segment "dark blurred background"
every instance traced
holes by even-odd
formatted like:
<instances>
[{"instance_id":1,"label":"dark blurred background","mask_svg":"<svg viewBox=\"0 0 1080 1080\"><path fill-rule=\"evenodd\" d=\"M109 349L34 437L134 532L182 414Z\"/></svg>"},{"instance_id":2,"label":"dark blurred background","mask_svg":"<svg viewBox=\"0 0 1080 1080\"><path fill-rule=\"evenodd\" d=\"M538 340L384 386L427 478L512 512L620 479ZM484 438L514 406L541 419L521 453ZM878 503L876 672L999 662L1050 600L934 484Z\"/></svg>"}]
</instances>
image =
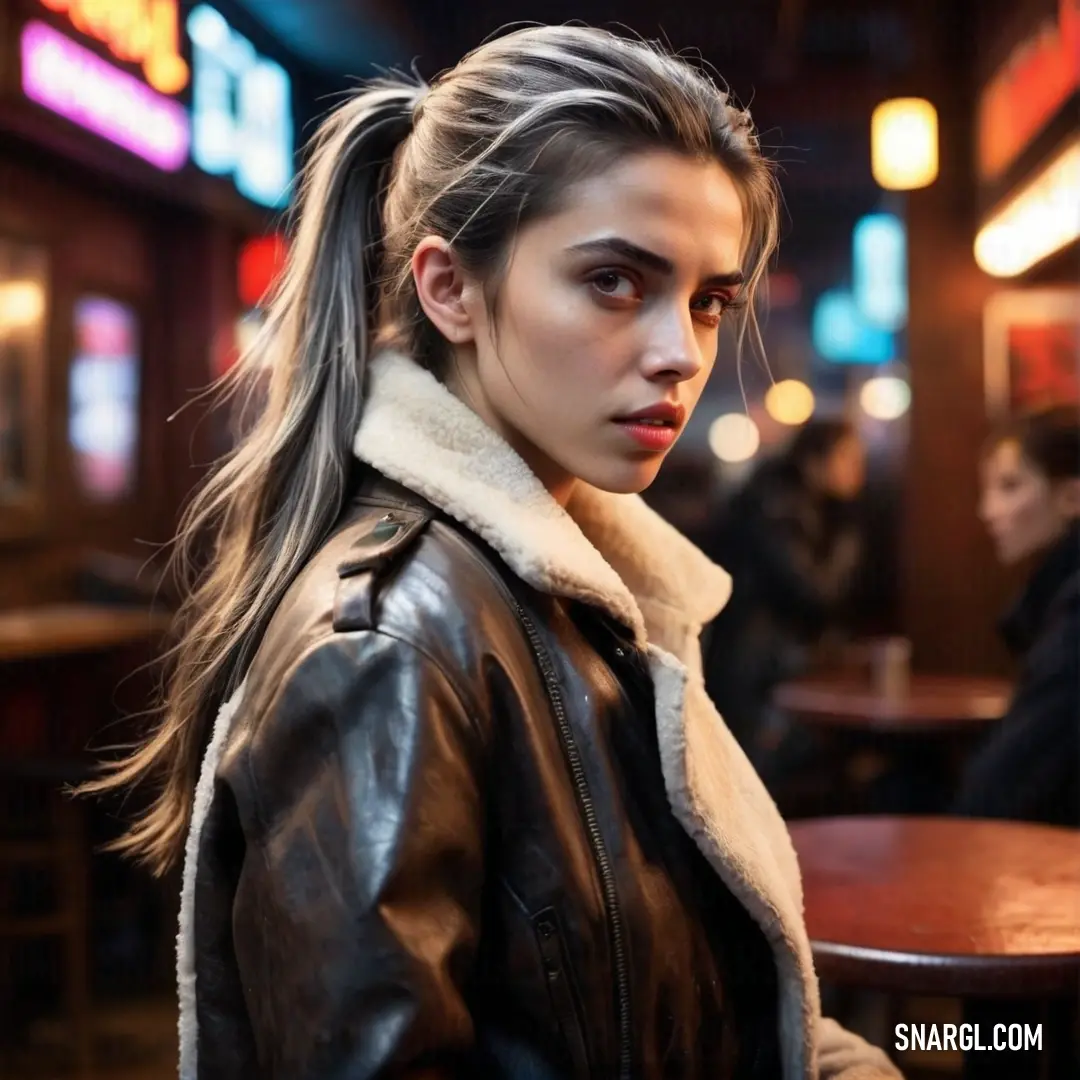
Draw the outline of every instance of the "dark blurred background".
<instances>
[{"instance_id":1,"label":"dark blurred background","mask_svg":"<svg viewBox=\"0 0 1080 1080\"><path fill-rule=\"evenodd\" d=\"M228 368L260 319L259 300L282 263L289 184L317 120L357 81L388 68L414 69L429 79L508 23L580 21L660 39L713 67L752 113L780 172L785 218L765 328L767 366L726 346L692 425L647 499L687 533L707 545L739 487L810 418L847 418L867 451L867 484L860 497L863 551L841 633L846 641L904 637L916 671L975 677L1006 676L1012 671L993 625L1020 577L999 567L976 515L978 460L984 435L1001 412L1076 394L1076 359L1016 345L1010 326L1074 326L1066 313L1077 277L1077 227L1064 219L1040 256L1019 267L975 252L976 235L1066 148L1073 182L1080 176L1075 128L1080 59L1077 0L601 0L471 0L222 0L173 3L172 31L136 47L125 29L148 17L149 0L0 0L0 786L0 1077L81 1075L166 1077L174 1054L171 951L176 881L158 885L92 847L115 834L122 807L91 809L55 798L57 787L87 774L89 751L133 736L153 687L155 658L173 600L161 559L188 491L231 438L225 416L192 399ZM936 113L936 167L910 188L872 170L872 114L883 101L922 98ZM887 316L871 326L852 298L861 274L883 274ZM885 231L858 255L855 238L868 218ZM239 87L257 71L264 90L245 108ZM5 869L5 839L35 867ZM1066 297L1050 314L1038 296Z\"/></svg>"}]
</instances>

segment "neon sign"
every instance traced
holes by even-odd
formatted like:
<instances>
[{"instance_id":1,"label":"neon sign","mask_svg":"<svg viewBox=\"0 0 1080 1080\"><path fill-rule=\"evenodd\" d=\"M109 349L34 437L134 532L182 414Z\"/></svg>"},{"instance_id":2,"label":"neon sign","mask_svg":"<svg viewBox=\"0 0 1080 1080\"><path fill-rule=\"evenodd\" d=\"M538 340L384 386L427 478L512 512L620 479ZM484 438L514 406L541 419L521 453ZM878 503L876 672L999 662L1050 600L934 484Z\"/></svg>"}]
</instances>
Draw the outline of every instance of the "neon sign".
<instances>
[{"instance_id":1,"label":"neon sign","mask_svg":"<svg viewBox=\"0 0 1080 1080\"><path fill-rule=\"evenodd\" d=\"M906 323L908 310L906 232L904 224L896 215L888 213L872 213L861 218L856 224L853 235L853 291L858 308L864 318L876 328L895 332Z\"/></svg>"},{"instance_id":2,"label":"neon sign","mask_svg":"<svg viewBox=\"0 0 1080 1080\"><path fill-rule=\"evenodd\" d=\"M68 436L76 471L83 493L98 501L112 501L130 493L135 484L138 462L140 356L138 324L134 309L105 296L83 296L76 303L74 308L76 351L70 366Z\"/></svg>"},{"instance_id":3,"label":"neon sign","mask_svg":"<svg viewBox=\"0 0 1080 1080\"><path fill-rule=\"evenodd\" d=\"M220 12L205 4L198 4L188 16L187 29L192 43L193 63L192 109L193 113L192 158L201 169L215 175L231 175L238 190L250 200L274 209L288 202L288 190L293 174L294 137L290 78L282 66L256 52L251 42L231 28Z\"/></svg>"},{"instance_id":4,"label":"neon sign","mask_svg":"<svg viewBox=\"0 0 1080 1080\"><path fill-rule=\"evenodd\" d=\"M815 305L812 316L812 337L815 350L823 359L843 363L885 363L895 358L895 343L893 335L867 322L859 308L852 293L841 289L832 289L822 294Z\"/></svg>"},{"instance_id":5,"label":"neon sign","mask_svg":"<svg viewBox=\"0 0 1080 1080\"><path fill-rule=\"evenodd\" d=\"M1000 176L1055 114L1080 87L1080 0L1059 0L1057 24L1043 24L1035 35L1016 46L1007 62L986 87L980 101L978 113L978 170L982 180L993 180Z\"/></svg>"},{"instance_id":6,"label":"neon sign","mask_svg":"<svg viewBox=\"0 0 1080 1080\"><path fill-rule=\"evenodd\" d=\"M185 163L190 140L190 127L186 111L179 103L157 93L137 79L41 22L29 22L21 35L22 87L29 98L77 124L109 140L166 171L175 171Z\"/></svg>"},{"instance_id":7,"label":"neon sign","mask_svg":"<svg viewBox=\"0 0 1080 1080\"><path fill-rule=\"evenodd\" d=\"M42 5L50 11L66 14L75 28L105 44L119 60L140 64L148 84L163 94L174 94L183 89L189 81L189 70L179 51L179 17L177 0L41 0Z\"/></svg>"}]
</instances>

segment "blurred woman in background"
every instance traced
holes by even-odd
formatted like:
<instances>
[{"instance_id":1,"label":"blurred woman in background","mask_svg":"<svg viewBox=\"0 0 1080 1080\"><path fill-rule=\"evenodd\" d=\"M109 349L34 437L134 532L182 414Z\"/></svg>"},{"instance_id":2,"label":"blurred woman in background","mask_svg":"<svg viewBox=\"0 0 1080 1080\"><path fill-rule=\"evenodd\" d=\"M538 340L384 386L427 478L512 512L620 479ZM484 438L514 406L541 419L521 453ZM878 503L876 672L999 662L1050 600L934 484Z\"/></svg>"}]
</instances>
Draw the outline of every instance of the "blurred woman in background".
<instances>
[{"instance_id":1,"label":"blurred woman in background","mask_svg":"<svg viewBox=\"0 0 1080 1080\"><path fill-rule=\"evenodd\" d=\"M730 502L706 551L732 574L734 585L731 601L715 621L707 640L706 675L708 692L739 741L759 763L765 713L774 686L802 670L808 652L842 617L861 560L862 536L855 508L865 483L866 459L864 447L855 428L843 419L821 419L804 424L780 456L763 463Z\"/></svg>"},{"instance_id":2,"label":"blurred woman in background","mask_svg":"<svg viewBox=\"0 0 1080 1080\"><path fill-rule=\"evenodd\" d=\"M1033 568L1020 598L1000 625L1007 647L1023 660L1014 698L1006 717L970 762L956 804L957 812L971 816L1018 819L1080 826L1080 414L1076 406L1061 406L1011 422L992 438L982 462L982 495L979 511L1003 564L1031 561Z\"/></svg>"}]
</instances>

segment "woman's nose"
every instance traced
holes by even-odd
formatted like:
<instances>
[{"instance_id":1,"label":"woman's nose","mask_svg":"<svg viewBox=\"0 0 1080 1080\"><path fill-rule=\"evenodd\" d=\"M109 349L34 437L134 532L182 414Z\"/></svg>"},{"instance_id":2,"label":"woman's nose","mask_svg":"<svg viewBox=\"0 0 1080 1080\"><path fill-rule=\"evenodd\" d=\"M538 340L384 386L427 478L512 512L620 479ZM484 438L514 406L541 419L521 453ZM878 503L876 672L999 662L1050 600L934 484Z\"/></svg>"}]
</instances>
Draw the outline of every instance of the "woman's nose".
<instances>
[{"instance_id":1,"label":"woman's nose","mask_svg":"<svg viewBox=\"0 0 1080 1080\"><path fill-rule=\"evenodd\" d=\"M645 361L646 375L650 378L667 378L679 381L691 379L701 371L703 360L689 312L681 316L677 313L671 313L657 324L648 344Z\"/></svg>"}]
</instances>

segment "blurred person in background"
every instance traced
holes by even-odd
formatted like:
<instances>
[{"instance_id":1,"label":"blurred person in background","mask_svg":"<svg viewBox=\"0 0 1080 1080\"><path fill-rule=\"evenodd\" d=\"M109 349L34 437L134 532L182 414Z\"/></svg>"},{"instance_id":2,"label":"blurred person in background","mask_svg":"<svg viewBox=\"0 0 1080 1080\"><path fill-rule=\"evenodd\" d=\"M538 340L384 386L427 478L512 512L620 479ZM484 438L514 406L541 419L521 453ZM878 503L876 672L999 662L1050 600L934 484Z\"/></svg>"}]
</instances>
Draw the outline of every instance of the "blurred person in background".
<instances>
[{"instance_id":1,"label":"blurred person in background","mask_svg":"<svg viewBox=\"0 0 1080 1080\"><path fill-rule=\"evenodd\" d=\"M1080 826L1080 409L1070 404L1017 419L992 437L982 461L980 515L1004 564L1029 563L1033 567L1022 594L999 626L1009 649L1022 661L1009 712L969 762L954 808L966 816L1013 819Z\"/></svg>"},{"instance_id":2,"label":"blurred person in background","mask_svg":"<svg viewBox=\"0 0 1080 1080\"><path fill-rule=\"evenodd\" d=\"M715 360L722 317L746 320L778 229L775 181L748 116L695 67L647 44L580 27L529 28L489 41L429 86L391 78L360 91L322 125L302 180L295 241L263 335L236 378L273 358L266 409L192 506L182 543L210 531L217 554L190 591L159 731L99 787L151 780L164 786L125 844L159 871L185 858L179 956L181 1078L622 1078L880 1080L898 1075L884 1055L821 1016L794 850L778 812L703 692L699 632L727 599L729 577L639 500L695 407ZM825 491L846 483L825 459L807 468Z\"/></svg>"},{"instance_id":3,"label":"blurred person in background","mask_svg":"<svg viewBox=\"0 0 1080 1080\"><path fill-rule=\"evenodd\" d=\"M775 733L768 729L769 699L777 684L804 671L811 651L832 631L842 627L857 577L863 545L858 503L866 477L866 452L854 425L844 419L822 419L806 422L779 455L763 461L723 511L706 551L733 577L733 595L708 632L705 659L707 689L725 721L754 761L771 774Z\"/></svg>"}]
</instances>

